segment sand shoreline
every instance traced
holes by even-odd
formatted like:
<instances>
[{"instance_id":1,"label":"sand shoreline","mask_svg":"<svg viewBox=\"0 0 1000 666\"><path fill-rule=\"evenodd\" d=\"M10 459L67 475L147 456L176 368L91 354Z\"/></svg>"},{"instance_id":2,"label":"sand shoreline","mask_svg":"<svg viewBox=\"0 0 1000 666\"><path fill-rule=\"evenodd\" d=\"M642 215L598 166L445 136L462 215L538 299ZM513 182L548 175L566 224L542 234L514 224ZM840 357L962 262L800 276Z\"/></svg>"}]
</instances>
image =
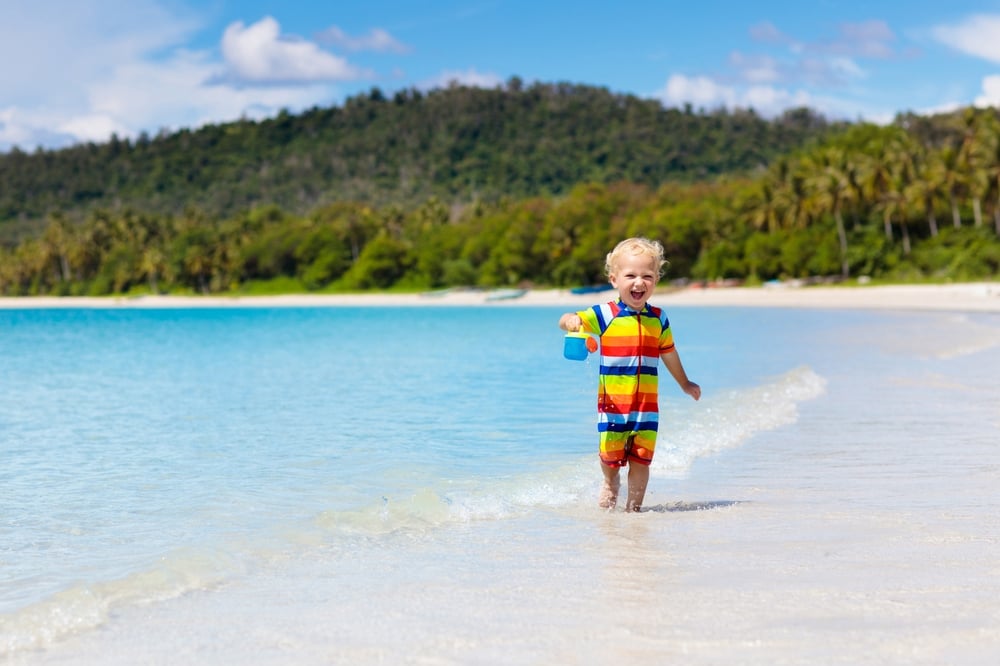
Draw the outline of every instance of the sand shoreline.
<instances>
[{"instance_id":1,"label":"sand shoreline","mask_svg":"<svg viewBox=\"0 0 1000 666\"><path fill-rule=\"evenodd\" d=\"M856 309L925 310L979 312L1000 312L1000 283L981 282L949 285L900 285L857 287L794 287L788 286L664 289L658 291L650 302L665 307L678 306L775 307ZM238 297L234 296L54 297L0 297L0 309L93 308L277 307L388 306L396 307L415 306L554 306L581 307L612 297L613 291L577 294L557 289L536 289L517 296L513 291L450 290L420 294L387 294L383 293L335 295L301 294Z\"/></svg>"},{"instance_id":2,"label":"sand shoreline","mask_svg":"<svg viewBox=\"0 0 1000 666\"><path fill-rule=\"evenodd\" d=\"M642 515L606 514L594 506L600 474L593 459L593 383L597 368L559 360L554 327L534 334L529 307L489 312L489 304L471 309L474 335L438 336L425 324L383 354L356 355L394 337L376 325L360 343L338 340L329 317L262 317L263 322L206 318L212 334L167 341L149 321L100 344L125 311L74 311L79 317L7 311L4 429L16 455L8 456L15 555L27 562L25 586L64 581L47 602L15 611L9 631L0 630L0 653L16 664L163 664L612 663L627 655L631 664L994 664L1000 651L1000 579L997 572L1000 401L1000 317L987 313L774 309L737 311L688 308L698 334L685 361L707 388L699 404L668 395L669 429ZM839 307L839 298L928 306L1000 298L964 285L953 288L729 289L663 293L657 304L787 303L807 296L809 305ZM361 456L346 420L386 405L394 421L385 457L367 443ZM509 312L518 327L497 333L494 322ZM31 518L43 504L58 520L45 524ZM405 318L435 311L426 305L402 312ZM527 303L568 297L538 292ZM484 351L484 330L501 337ZM589 303L611 292L570 297ZM408 299L423 304L459 294ZM73 354L97 340L97 353ZM520 358L526 374L506 372ZM718 509L682 510L714 501Z\"/></svg>"},{"instance_id":3,"label":"sand shoreline","mask_svg":"<svg viewBox=\"0 0 1000 666\"><path fill-rule=\"evenodd\" d=\"M947 285L898 285L867 287L751 287L660 289L650 301L661 306L752 307L773 307L1000 312L1000 284L987 282ZM554 306L581 307L612 297L612 291L576 295L565 289L532 289L519 296L507 291L452 290L419 294L293 294L270 296L202 296L66 297L51 296L0 298L0 309L89 308L182 308L205 307L308 307L379 306L396 307L437 305L530 306Z\"/></svg>"}]
</instances>

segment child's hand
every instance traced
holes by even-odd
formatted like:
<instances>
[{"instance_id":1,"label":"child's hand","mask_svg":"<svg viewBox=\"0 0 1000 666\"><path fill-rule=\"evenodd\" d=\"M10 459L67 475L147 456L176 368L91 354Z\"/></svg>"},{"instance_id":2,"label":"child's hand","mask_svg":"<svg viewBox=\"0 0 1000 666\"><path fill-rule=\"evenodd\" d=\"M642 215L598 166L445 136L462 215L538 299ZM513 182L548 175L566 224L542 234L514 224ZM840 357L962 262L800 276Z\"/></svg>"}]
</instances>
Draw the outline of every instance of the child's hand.
<instances>
[{"instance_id":1,"label":"child's hand","mask_svg":"<svg viewBox=\"0 0 1000 666\"><path fill-rule=\"evenodd\" d=\"M574 332L579 331L582 327L582 320L576 313L567 313L562 316L559 322L560 328L568 332Z\"/></svg>"},{"instance_id":2,"label":"child's hand","mask_svg":"<svg viewBox=\"0 0 1000 666\"><path fill-rule=\"evenodd\" d=\"M701 393L701 389L699 385L693 382L689 382L683 387L683 391L697 401L700 399Z\"/></svg>"}]
</instances>

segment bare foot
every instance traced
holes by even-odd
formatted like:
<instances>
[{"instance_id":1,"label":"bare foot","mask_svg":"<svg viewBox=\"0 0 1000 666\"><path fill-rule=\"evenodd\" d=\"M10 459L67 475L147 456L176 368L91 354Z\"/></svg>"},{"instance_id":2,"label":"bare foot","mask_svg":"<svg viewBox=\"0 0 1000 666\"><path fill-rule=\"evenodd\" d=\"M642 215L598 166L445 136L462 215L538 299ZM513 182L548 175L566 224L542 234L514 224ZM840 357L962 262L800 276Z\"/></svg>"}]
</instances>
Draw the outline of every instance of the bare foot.
<instances>
[{"instance_id":1,"label":"bare foot","mask_svg":"<svg viewBox=\"0 0 1000 666\"><path fill-rule=\"evenodd\" d=\"M615 509L617 502L618 489L610 487L606 480L602 486L599 498L599 506L603 509Z\"/></svg>"},{"instance_id":2,"label":"bare foot","mask_svg":"<svg viewBox=\"0 0 1000 666\"><path fill-rule=\"evenodd\" d=\"M619 469L615 467L611 467L602 463L602 470L604 474L604 480L599 497L599 506L604 509L615 509L620 488L620 480Z\"/></svg>"},{"instance_id":3,"label":"bare foot","mask_svg":"<svg viewBox=\"0 0 1000 666\"><path fill-rule=\"evenodd\" d=\"M631 512L636 512L640 511L648 483L649 477L649 466L633 462L629 464L628 483L628 493L627 498L626 511Z\"/></svg>"}]
</instances>

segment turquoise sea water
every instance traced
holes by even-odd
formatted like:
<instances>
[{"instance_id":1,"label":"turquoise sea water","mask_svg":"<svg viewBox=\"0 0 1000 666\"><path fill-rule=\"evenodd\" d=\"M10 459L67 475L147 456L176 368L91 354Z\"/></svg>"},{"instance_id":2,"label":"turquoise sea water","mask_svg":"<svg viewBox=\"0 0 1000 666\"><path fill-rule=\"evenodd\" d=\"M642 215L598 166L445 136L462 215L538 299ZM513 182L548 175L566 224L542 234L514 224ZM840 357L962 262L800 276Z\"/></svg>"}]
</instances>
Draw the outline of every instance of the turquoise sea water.
<instances>
[{"instance_id":1,"label":"turquoise sea water","mask_svg":"<svg viewBox=\"0 0 1000 666\"><path fill-rule=\"evenodd\" d=\"M372 596L357 558L386 569L397 586L412 585L414 568L438 582L459 576L494 533L527 523L548 527L533 553L575 538L560 525L598 517L595 413L596 361L564 361L556 321L566 307L486 307L348 308L57 309L0 311L0 656L31 660L66 659L65 645L115 625L141 607L163 613L191 598L212 599L233 614L242 605L225 591L281 577L283 589L316 590L317 572L359 566L351 595ZM905 448L915 411L893 429L895 402L887 402L885 420L846 405L857 399L869 405L890 395L863 382L896 376L900 390L925 385L962 409L990 411L982 376L961 396L947 388L954 364L974 358L996 361L996 322L993 317L727 308L676 308L669 311L683 363L706 393L698 404L681 393L664 370L661 381L663 425L646 505L654 510L717 508L697 515L730 514L752 504L759 479L742 487L741 496L695 496L687 506L674 504L685 489L711 487L711 467L739 459L770 433L795 428L802 409L821 409L816 435L798 443L825 468L837 449L835 431L900 433L898 445ZM770 474L801 480L815 497L831 491L808 463L783 471L775 461ZM450 573L427 574L427 549L451 545ZM925 453L899 450L904 472L886 472L901 483L918 484L911 464ZM1000 413L969 434L977 448L995 439ZM976 481L987 489L997 478L997 455L991 452ZM374 659L363 644L340 655L356 662L391 660L391 651ZM183 641L179 638L139 661L167 663ZM418 619L399 619L402 635L424 631ZM325 653L307 650L300 661L323 663ZM275 602L274 589L255 601L264 607ZM229 662L203 653L190 655L195 661ZM476 594L471 581L453 594ZM383 615L396 608L385 593ZM905 501L923 502L918 490Z\"/></svg>"}]
</instances>

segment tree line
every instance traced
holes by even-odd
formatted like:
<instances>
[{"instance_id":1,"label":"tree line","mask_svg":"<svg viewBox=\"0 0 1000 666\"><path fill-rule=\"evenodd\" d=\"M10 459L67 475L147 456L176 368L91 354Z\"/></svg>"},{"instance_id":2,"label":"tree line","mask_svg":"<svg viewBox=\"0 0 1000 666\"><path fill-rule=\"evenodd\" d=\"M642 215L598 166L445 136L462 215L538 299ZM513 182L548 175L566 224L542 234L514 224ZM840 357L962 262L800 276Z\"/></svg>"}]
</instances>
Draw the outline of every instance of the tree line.
<instances>
[{"instance_id":1,"label":"tree line","mask_svg":"<svg viewBox=\"0 0 1000 666\"><path fill-rule=\"evenodd\" d=\"M659 239L668 251L668 279L687 280L803 278L821 276L837 279L864 276L895 280L966 280L995 278L1000 268L1000 123L994 110L968 110L940 119L933 133L922 120L907 116L887 127L860 123L813 146L785 155L755 175L724 176L700 182L669 182L655 187L630 181L579 183L563 195L532 196L454 205L432 195L414 207L347 201L319 206L303 216L270 204L223 219L190 209L178 215L133 211L93 210L81 224L63 215L53 215L42 233L0 253L0 294L260 293L264 291L347 291L377 289L417 290L459 286L576 286L603 282L603 256L620 238L642 234Z\"/></svg>"},{"instance_id":2,"label":"tree line","mask_svg":"<svg viewBox=\"0 0 1000 666\"><path fill-rule=\"evenodd\" d=\"M580 182L631 182L655 188L667 181L689 182L762 168L775 158L843 128L804 108L768 121L749 110L702 110L666 108L658 102L586 85L537 83L527 86L516 78L494 89L454 86L429 91L403 90L389 97L376 88L328 108L315 108L296 115L285 112L264 121L245 120L128 139L114 138L103 144L87 143L59 150L13 151L0 155L0 243L38 234L51 213L62 213L76 223L97 209L123 215L128 208L151 214L179 216L192 206L209 217L227 219L255 207L274 205L295 216L342 201L355 201L379 208L395 204L411 209L434 197L448 203L564 195Z\"/></svg>"},{"instance_id":3,"label":"tree line","mask_svg":"<svg viewBox=\"0 0 1000 666\"><path fill-rule=\"evenodd\" d=\"M789 245L808 236L811 228L832 222L836 234L839 277L860 273L914 279L927 276L961 279L993 277L997 274L1000 227L1000 120L995 109L968 109L933 119L906 114L888 128L862 123L816 149L776 160L745 194L738 208L754 229L767 232L748 239L745 258L748 274L800 273L804 268L787 257ZM971 218L972 234L960 231ZM944 224L957 232L942 233Z\"/></svg>"},{"instance_id":4,"label":"tree line","mask_svg":"<svg viewBox=\"0 0 1000 666\"><path fill-rule=\"evenodd\" d=\"M326 109L254 123L247 121L149 139L0 156L8 218L0 228L24 227L0 249L0 294L252 293L301 290L430 289L454 286L575 285L602 282L603 253L621 237L642 234L662 240L670 258L669 278L683 280L874 277L894 280L995 278L1000 262L1000 120L995 109L968 109L936 116L901 115L889 126L858 123L833 126L806 110L766 123L750 112L665 110L654 104L591 87L537 84L526 89L516 80L492 91L456 87L426 94L408 90L389 100L376 91L350 100L343 109ZM306 147L316 144L330 161L353 151L358 159L377 142L411 145L410 152L376 152L367 157L373 172L327 178L329 196L273 197L275 190L296 185L295 177L255 180L220 207L204 196L212 169L232 168L235 183L266 155L299 165L313 163ZM67 168L80 177L46 199L44 183L55 184ZM421 155L421 168L405 166L399 155ZM19 171L16 165L35 167L49 160L52 171ZM506 166L516 160L523 174L513 181ZM94 196L80 200L81 182L90 182ZM120 177L107 179L106 165L115 165ZM73 162L83 155L102 156L94 162ZM160 157L144 163L144 149ZM673 129L657 134L658 121ZM522 133L519 123L539 124ZM140 181L160 194L148 194Z\"/></svg>"}]
</instances>

